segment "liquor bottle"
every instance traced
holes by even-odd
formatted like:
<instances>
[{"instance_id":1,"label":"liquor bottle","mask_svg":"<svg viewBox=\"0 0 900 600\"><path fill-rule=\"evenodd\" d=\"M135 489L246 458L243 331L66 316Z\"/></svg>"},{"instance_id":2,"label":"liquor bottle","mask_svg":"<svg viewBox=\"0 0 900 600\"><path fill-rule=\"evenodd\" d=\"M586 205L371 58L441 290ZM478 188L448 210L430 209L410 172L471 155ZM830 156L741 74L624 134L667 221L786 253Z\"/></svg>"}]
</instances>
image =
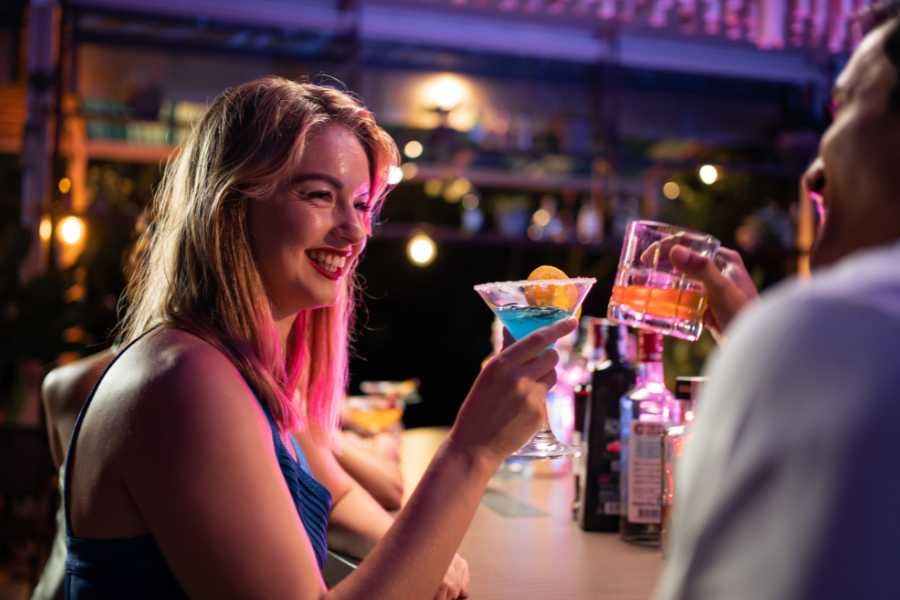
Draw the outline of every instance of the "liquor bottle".
<instances>
[{"instance_id":1,"label":"liquor bottle","mask_svg":"<svg viewBox=\"0 0 900 600\"><path fill-rule=\"evenodd\" d=\"M590 399L587 405L585 420L585 449L579 481L579 495L580 502L577 519L581 528L588 531L604 531L613 532L618 529L621 510L619 495L619 405L620 398L635 382L635 372L633 366L626 361L627 331L625 327L603 319L594 319L594 338L598 354L603 351L605 358L592 370Z\"/></svg>"},{"instance_id":2,"label":"liquor bottle","mask_svg":"<svg viewBox=\"0 0 900 600\"><path fill-rule=\"evenodd\" d=\"M577 522L581 504L581 484L584 471L585 450L584 441L584 425L587 407L590 397L590 384L591 374L594 367L594 352L593 317L585 316L580 320L577 340L573 349L576 353L586 375L581 378L574 387L573 399L574 417L574 426L572 444L579 451L573 458L573 479L574 487L572 505L572 519Z\"/></svg>"},{"instance_id":3,"label":"liquor bottle","mask_svg":"<svg viewBox=\"0 0 900 600\"><path fill-rule=\"evenodd\" d=\"M621 533L624 540L635 543L658 545L660 541L661 526L662 440L666 427L681 422L680 409L672 394L665 386L662 358L663 336L655 332L641 331L638 338L638 354L637 381L634 387L622 397L620 411L621 421L620 428L622 453L621 484L621 496L622 508Z\"/></svg>"},{"instance_id":4,"label":"liquor bottle","mask_svg":"<svg viewBox=\"0 0 900 600\"><path fill-rule=\"evenodd\" d=\"M675 497L676 467L690 434L690 430L696 411L696 400L702 387L707 379L703 377L678 377L676 380L675 397L680 405L683 423L670 426L665 431L662 444L663 458L661 512L661 535L663 554L667 554L670 521L673 509Z\"/></svg>"},{"instance_id":5,"label":"liquor bottle","mask_svg":"<svg viewBox=\"0 0 900 600\"><path fill-rule=\"evenodd\" d=\"M578 521L581 508L582 496L582 483L584 475L586 460L585 453L584 430L585 416L591 393L590 383L577 387L574 394L574 427L572 444L580 452L573 457L573 475L574 490L572 504L572 519Z\"/></svg>"}]
</instances>

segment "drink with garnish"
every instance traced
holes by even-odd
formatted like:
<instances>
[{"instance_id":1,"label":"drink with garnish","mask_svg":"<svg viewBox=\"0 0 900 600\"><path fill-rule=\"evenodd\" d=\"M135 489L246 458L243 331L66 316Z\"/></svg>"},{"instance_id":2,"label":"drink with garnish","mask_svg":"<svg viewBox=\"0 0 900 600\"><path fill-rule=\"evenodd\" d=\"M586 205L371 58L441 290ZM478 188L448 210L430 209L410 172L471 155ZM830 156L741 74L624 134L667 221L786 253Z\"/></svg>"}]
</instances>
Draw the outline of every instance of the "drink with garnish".
<instances>
[{"instance_id":1,"label":"drink with garnish","mask_svg":"<svg viewBox=\"0 0 900 600\"><path fill-rule=\"evenodd\" d=\"M575 315L585 297L596 280L592 278L569 278L560 270L553 267L543 266L532 272L528 280L489 283L476 285L474 289L484 300L514 338L518 340L541 328ZM547 459L576 454L576 450L558 440L546 423L528 443L517 451L514 456L535 459Z\"/></svg>"},{"instance_id":2,"label":"drink with garnish","mask_svg":"<svg viewBox=\"0 0 900 600\"><path fill-rule=\"evenodd\" d=\"M666 224L649 221L633 221L627 227L614 286L608 309L608 317L621 323L675 337L695 341L701 336L703 325L703 315L707 306L705 289L701 283L687 277L672 266L668 254L675 245L683 245L704 256L715 256L721 243L710 235Z\"/></svg>"},{"instance_id":3,"label":"drink with garnish","mask_svg":"<svg viewBox=\"0 0 900 600\"><path fill-rule=\"evenodd\" d=\"M412 379L403 381L363 381L360 386L363 395L348 397L344 405L342 417L343 425L364 435L374 435L396 428L401 421L406 405L417 403L420 399L417 390L419 381Z\"/></svg>"},{"instance_id":4,"label":"drink with garnish","mask_svg":"<svg viewBox=\"0 0 900 600\"><path fill-rule=\"evenodd\" d=\"M365 435L374 435L385 431L401 421L404 408L403 399L381 396L349 396L343 412L343 421L345 425Z\"/></svg>"}]
</instances>

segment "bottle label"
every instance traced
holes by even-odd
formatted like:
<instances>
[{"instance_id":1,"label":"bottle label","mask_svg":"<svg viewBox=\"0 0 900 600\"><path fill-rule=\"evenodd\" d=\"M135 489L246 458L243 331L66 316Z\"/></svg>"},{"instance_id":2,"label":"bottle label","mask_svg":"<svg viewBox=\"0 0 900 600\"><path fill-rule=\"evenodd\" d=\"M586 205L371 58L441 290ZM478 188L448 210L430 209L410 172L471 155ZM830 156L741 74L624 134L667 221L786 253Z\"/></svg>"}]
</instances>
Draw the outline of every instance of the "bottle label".
<instances>
[{"instance_id":1,"label":"bottle label","mask_svg":"<svg viewBox=\"0 0 900 600\"><path fill-rule=\"evenodd\" d=\"M627 504L627 520L634 523L657 524L661 522L662 464L662 437L666 426L661 423L650 423L637 421L632 423L628 445L629 457L629 466Z\"/></svg>"},{"instance_id":2,"label":"bottle label","mask_svg":"<svg viewBox=\"0 0 900 600\"><path fill-rule=\"evenodd\" d=\"M599 515L610 515L617 516L621 514L619 498L619 479L618 474L614 472L600 474L597 479L597 504L596 513Z\"/></svg>"}]
</instances>

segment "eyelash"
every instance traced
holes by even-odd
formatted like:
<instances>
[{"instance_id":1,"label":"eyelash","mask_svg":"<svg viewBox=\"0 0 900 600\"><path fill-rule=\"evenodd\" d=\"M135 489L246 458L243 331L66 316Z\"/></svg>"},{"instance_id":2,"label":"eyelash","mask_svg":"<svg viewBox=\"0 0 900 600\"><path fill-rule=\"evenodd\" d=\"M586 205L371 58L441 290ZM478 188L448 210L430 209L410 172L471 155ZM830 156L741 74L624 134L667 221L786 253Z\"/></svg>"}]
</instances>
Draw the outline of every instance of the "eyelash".
<instances>
[{"instance_id":1,"label":"eyelash","mask_svg":"<svg viewBox=\"0 0 900 600\"><path fill-rule=\"evenodd\" d=\"M332 198L332 194L330 191L320 190L322 191L301 192L300 196L306 199L321 200L326 200L330 201ZM371 212L371 207L368 200L362 200L354 202L354 209L367 213Z\"/></svg>"},{"instance_id":2,"label":"eyelash","mask_svg":"<svg viewBox=\"0 0 900 600\"><path fill-rule=\"evenodd\" d=\"M300 192L300 196L306 199L319 199L330 200L332 196L331 192L322 190L320 191Z\"/></svg>"}]
</instances>

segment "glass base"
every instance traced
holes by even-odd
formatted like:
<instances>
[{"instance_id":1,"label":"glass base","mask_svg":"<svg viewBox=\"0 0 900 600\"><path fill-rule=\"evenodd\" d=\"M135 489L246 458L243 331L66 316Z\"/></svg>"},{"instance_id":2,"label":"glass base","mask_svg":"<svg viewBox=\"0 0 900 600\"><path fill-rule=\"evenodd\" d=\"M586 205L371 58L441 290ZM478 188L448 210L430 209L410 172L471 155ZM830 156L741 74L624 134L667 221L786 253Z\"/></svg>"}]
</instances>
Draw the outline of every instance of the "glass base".
<instances>
[{"instance_id":1,"label":"glass base","mask_svg":"<svg viewBox=\"0 0 900 600\"><path fill-rule=\"evenodd\" d=\"M636 310L627 305L610 302L608 309L608 318L622 324L690 341L698 341L704 327L702 321L681 319L668 317L662 317Z\"/></svg>"},{"instance_id":2,"label":"glass base","mask_svg":"<svg viewBox=\"0 0 900 600\"><path fill-rule=\"evenodd\" d=\"M581 453L578 448L571 446L559 441L550 429L545 429L536 433L531 440L510 456L518 458L532 460L556 459L569 456L577 456Z\"/></svg>"}]
</instances>

